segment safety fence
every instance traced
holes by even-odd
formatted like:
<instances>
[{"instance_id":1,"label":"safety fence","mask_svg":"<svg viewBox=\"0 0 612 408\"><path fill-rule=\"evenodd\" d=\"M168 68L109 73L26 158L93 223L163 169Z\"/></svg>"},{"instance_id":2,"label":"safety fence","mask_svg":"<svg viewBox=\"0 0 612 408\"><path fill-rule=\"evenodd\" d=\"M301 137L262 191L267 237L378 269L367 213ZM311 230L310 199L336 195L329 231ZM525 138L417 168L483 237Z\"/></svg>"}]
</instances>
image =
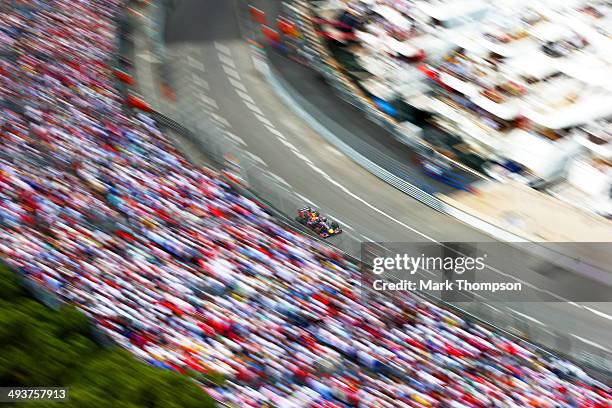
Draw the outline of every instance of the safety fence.
<instances>
[{"instance_id":1,"label":"safety fence","mask_svg":"<svg viewBox=\"0 0 612 408\"><path fill-rule=\"evenodd\" d=\"M297 228L306 233L311 233L293 221L298 208L308 205L314 205L267 167L261 160L246 149L241 140L226 129L212 116L205 113L196 103L197 94L187 95L177 95L176 101L166 101L154 115L158 122L189 142L205 155L207 162L223 174L245 193L268 207L290 228ZM579 362L600 373L612 371L612 356L605 351L548 327L544 327L503 311L503 304L492 305L479 302L456 304L445 303L445 305L471 320L486 322L497 330L533 343L547 350L552 350ZM363 163L364 167L373 172L378 172L391 183L397 183L398 188L442 212L448 213L448 205L441 202L438 198L390 173L384 175L374 162ZM345 230L341 235L331 238L326 242L357 262L361 259L361 250L363 239L358 235ZM283 93L291 92L288 87L282 87L281 80L267 62L265 50L253 45L252 56L256 65L272 83L284 88ZM168 69L170 82L180 80L180 76L189 73L186 60L176 61L161 61L166 64L173 63L173 70ZM312 122L316 130L347 154L351 154L351 147L339 140L332 140L333 133L322 129L316 129L316 123ZM239 8L237 12L243 29L251 27L248 10ZM154 33L153 41L163 39L162 30L166 23L153 21ZM153 18L165 19L165 12L154 12ZM169 51L158 44L160 55L168 56ZM236 0L237 5L248 7L249 2L245 0ZM297 93L291 93L292 99L305 103ZM162 7L171 3L162 0L158 5ZM183 73L181 67L187 69ZM359 162L355 155L354 160Z\"/></svg>"}]
</instances>

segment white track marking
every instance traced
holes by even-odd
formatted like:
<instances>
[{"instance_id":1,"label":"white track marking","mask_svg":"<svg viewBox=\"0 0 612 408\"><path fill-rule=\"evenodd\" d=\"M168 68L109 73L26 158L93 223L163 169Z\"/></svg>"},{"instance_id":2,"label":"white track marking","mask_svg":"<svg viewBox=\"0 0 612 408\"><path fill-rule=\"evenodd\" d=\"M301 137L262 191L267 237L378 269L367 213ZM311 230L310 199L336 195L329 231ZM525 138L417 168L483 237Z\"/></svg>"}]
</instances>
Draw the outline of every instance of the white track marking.
<instances>
[{"instance_id":1,"label":"white track marking","mask_svg":"<svg viewBox=\"0 0 612 408\"><path fill-rule=\"evenodd\" d=\"M227 75L228 76L237 80L240 80L240 76L238 72L234 69L230 67L224 65L222 68Z\"/></svg>"},{"instance_id":2,"label":"white track marking","mask_svg":"<svg viewBox=\"0 0 612 408\"><path fill-rule=\"evenodd\" d=\"M265 166L267 166L265 162L258 156L254 154L250 153L247 153L248 157L249 157L256 162Z\"/></svg>"},{"instance_id":3,"label":"white track marking","mask_svg":"<svg viewBox=\"0 0 612 408\"><path fill-rule=\"evenodd\" d=\"M193 69L204 72L205 70L204 64L200 61L195 59L192 57L188 57L188 63L192 69Z\"/></svg>"},{"instance_id":4,"label":"white track marking","mask_svg":"<svg viewBox=\"0 0 612 408\"><path fill-rule=\"evenodd\" d=\"M286 186L290 187L290 184L280 176L274 173L269 173L271 176L273 178L282 184Z\"/></svg>"},{"instance_id":5,"label":"white track marking","mask_svg":"<svg viewBox=\"0 0 612 408\"><path fill-rule=\"evenodd\" d=\"M612 316L609 315L600 311L586 306L582 306L582 307L591 312L603 318L610 320L612 320Z\"/></svg>"},{"instance_id":6,"label":"white track marking","mask_svg":"<svg viewBox=\"0 0 612 408\"><path fill-rule=\"evenodd\" d=\"M266 125L270 126L274 126L266 117L260 114L255 113L255 115L258 120Z\"/></svg>"},{"instance_id":7,"label":"white track marking","mask_svg":"<svg viewBox=\"0 0 612 408\"><path fill-rule=\"evenodd\" d=\"M362 238L369 243L374 244L375 244L383 248L380 244L378 244L378 241L368 237L364 235L360 235L361 237Z\"/></svg>"},{"instance_id":8,"label":"white track marking","mask_svg":"<svg viewBox=\"0 0 612 408\"><path fill-rule=\"evenodd\" d=\"M207 105L211 106L215 109L219 109L218 105L215 100L203 94L200 94L200 100L207 104Z\"/></svg>"},{"instance_id":9,"label":"white track marking","mask_svg":"<svg viewBox=\"0 0 612 408\"><path fill-rule=\"evenodd\" d=\"M247 92L247 91L244 85L239 81L233 78L229 77L228 79L231 84L236 88L243 91L243 92Z\"/></svg>"},{"instance_id":10,"label":"white track marking","mask_svg":"<svg viewBox=\"0 0 612 408\"><path fill-rule=\"evenodd\" d=\"M202 78L201 77L194 74L192 74L192 81L195 86L199 88L202 88L208 91L209 89L210 91L210 87L207 81Z\"/></svg>"},{"instance_id":11,"label":"white track marking","mask_svg":"<svg viewBox=\"0 0 612 408\"><path fill-rule=\"evenodd\" d=\"M571 336L583 342L592 346L608 352L610 351L608 348L592 341L584 338L572 333L570 333Z\"/></svg>"},{"instance_id":12,"label":"white track marking","mask_svg":"<svg viewBox=\"0 0 612 408\"><path fill-rule=\"evenodd\" d=\"M230 56L231 54L231 52L230 48L218 42L215 42L215 48L220 52L226 55Z\"/></svg>"},{"instance_id":13,"label":"white track marking","mask_svg":"<svg viewBox=\"0 0 612 408\"><path fill-rule=\"evenodd\" d=\"M232 68L236 68L236 65L233 59L232 58L221 53L219 53L218 56L220 60L223 64Z\"/></svg>"},{"instance_id":14,"label":"white track marking","mask_svg":"<svg viewBox=\"0 0 612 408\"><path fill-rule=\"evenodd\" d=\"M244 102L249 109L255 113L262 116L264 115L260 108L257 106L249 102L245 101ZM271 126L273 126L272 124Z\"/></svg>"},{"instance_id":15,"label":"white track marking","mask_svg":"<svg viewBox=\"0 0 612 408\"><path fill-rule=\"evenodd\" d=\"M294 151L295 155L304 161L309 164L313 164L312 163L309 158L305 156L298 151Z\"/></svg>"},{"instance_id":16,"label":"white track marking","mask_svg":"<svg viewBox=\"0 0 612 408\"><path fill-rule=\"evenodd\" d=\"M288 147L291 150L295 152L297 151L297 149L292 143L285 139L280 139L281 143Z\"/></svg>"},{"instance_id":17,"label":"white track marking","mask_svg":"<svg viewBox=\"0 0 612 408\"><path fill-rule=\"evenodd\" d=\"M252 97L248 94L240 90L237 89L235 90L238 94L243 100L254 104L255 102Z\"/></svg>"},{"instance_id":18,"label":"white track marking","mask_svg":"<svg viewBox=\"0 0 612 408\"><path fill-rule=\"evenodd\" d=\"M531 321L539 324L543 326L545 326L547 325L538 320L530 316L523 313L517 311L511 308L508 307L506 308L515 314Z\"/></svg>"},{"instance_id":19,"label":"white track marking","mask_svg":"<svg viewBox=\"0 0 612 408\"><path fill-rule=\"evenodd\" d=\"M247 145L246 144L243 139L236 135L231 132L227 131L226 130L225 134L227 137L240 144L245 145Z\"/></svg>"},{"instance_id":20,"label":"white track marking","mask_svg":"<svg viewBox=\"0 0 612 408\"><path fill-rule=\"evenodd\" d=\"M504 312L497 308L487 303L482 303L486 306L492 309L501 313L505 313Z\"/></svg>"},{"instance_id":21,"label":"white track marking","mask_svg":"<svg viewBox=\"0 0 612 408\"><path fill-rule=\"evenodd\" d=\"M341 229L347 229L353 231L355 231L356 230L347 223L336 216L332 214L328 213L327 212L328 217L332 219L332 221L337 221L339 224Z\"/></svg>"},{"instance_id":22,"label":"white track marking","mask_svg":"<svg viewBox=\"0 0 612 408\"><path fill-rule=\"evenodd\" d=\"M315 207L319 207L315 202L304 196L298 193L295 193L295 195L306 203L311 205Z\"/></svg>"},{"instance_id":23,"label":"white track marking","mask_svg":"<svg viewBox=\"0 0 612 408\"><path fill-rule=\"evenodd\" d=\"M218 123L222 124L224 126L229 127L230 125L227 119L215 113L209 113L212 119Z\"/></svg>"},{"instance_id":24,"label":"white track marking","mask_svg":"<svg viewBox=\"0 0 612 408\"><path fill-rule=\"evenodd\" d=\"M264 126L266 127L268 131L276 136L281 139L286 139L282 133L275 128L270 126L266 126L268 125Z\"/></svg>"}]
</instances>

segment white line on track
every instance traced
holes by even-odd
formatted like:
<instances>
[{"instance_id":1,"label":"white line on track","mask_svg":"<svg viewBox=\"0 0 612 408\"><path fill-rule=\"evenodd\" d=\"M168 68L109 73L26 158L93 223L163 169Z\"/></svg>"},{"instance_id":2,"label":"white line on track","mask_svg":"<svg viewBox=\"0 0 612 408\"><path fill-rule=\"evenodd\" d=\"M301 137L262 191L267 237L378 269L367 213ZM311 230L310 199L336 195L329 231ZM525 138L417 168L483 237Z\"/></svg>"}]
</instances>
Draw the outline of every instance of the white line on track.
<instances>
[{"instance_id":1,"label":"white line on track","mask_svg":"<svg viewBox=\"0 0 612 408\"><path fill-rule=\"evenodd\" d=\"M195 86L199 88L202 88L206 90L210 90L210 87L207 81L202 78L201 77L194 74L192 74L192 81Z\"/></svg>"},{"instance_id":2,"label":"white line on track","mask_svg":"<svg viewBox=\"0 0 612 408\"><path fill-rule=\"evenodd\" d=\"M250 153L247 152L247 154L250 158L256 162L261 164L266 165L266 164L263 160L263 159L258 156L254 154Z\"/></svg>"},{"instance_id":3,"label":"white line on track","mask_svg":"<svg viewBox=\"0 0 612 408\"><path fill-rule=\"evenodd\" d=\"M220 52L226 55L230 56L231 54L231 52L230 48L218 42L215 42L215 48Z\"/></svg>"},{"instance_id":4,"label":"white line on track","mask_svg":"<svg viewBox=\"0 0 612 408\"><path fill-rule=\"evenodd\" d=\"M295 155L304 161L309 164L313 164L312 163L309 158L305 156L298 151L293 153L297 154Z\"/></svg>"},{"instance_id":5,"label":"white line on track","mask_svg":"<svg viewBox=\"0 0 612 408\"><path fill-rule=\"evenodd\" d=\"M291 150L295 152L297 152L297 147L292 144L292 143L285 139L280 139L279 137L280 142L289 148Z\"/></svg>"},{"instance_id":6,"label":"white line on track","mask_svg":"<svg viewBox=\"0 0 612 408\"><path fill-rule=\"evenodd\" d=\"M228 76L237 80L240 80L240 76L238 72L234 69L230 67L223 65L222 68L227 75Z\"/></svg>"},{"instance_id":7,"label":"white line on track","mask_svg":"<svg viewBox=\"0 0 612 408\"><path fill-rule=\"evenodd\" d=\"M231 132L227 131L225 133L227 137L228 137L238 143L243 145L247 145L246 144L243 139Z\"/></svg>"},{"instance_id":8,"label":"white line on track","mask_svg":"<svg viewBox=\"0 0 612 408\"><path fill-rule=\"evenodd\" d=\"M198 70L204 72L205 70L204 64L201 61L197 60L190 56L189 58L188 56L188 63L192 69Z\"/></svg>"},{"instance_id":9,"label":"white line on track","mask_svg":"<svg viewBox=\"0 0 612 408\"><path fill-rule=\"evenodd\" d=\"M214 121L223 125L224 126L229 127L230 125L227 119L215 113L210 112L209 114Z\"/></svg>"},{"instance_id":10,"label":"white line on track","mask_svg":"<svg viewBox=\"0 0 612 408\"><path fill-rule=\"evenodd\" d=\"M486 306L498 312L503 313L504 313L504 312L497 308L487 303L482 303Z\"/></svg>"},{"instance_id":11,"label":"white line on track","mask_svg":"<svg viewBox=\"0 0 612 408\"><path fill-rule=\"evenodd\" d=\"M572 333L570 333L571 336L585 343L605 351L609 352L610 350L606 347L592 341L579 336Z\"/></svg>"},{"instance_id":12,"label":"white line on track","mask_svg":"<svg viewBox=\"0 0 612 408\"><path fill-rule=\"evenodd\" d=\"M215 100L203 94L200 94L200 100L207 104L208 105L212 106L214 109L218 109L219 108L218 105Z\"/></svg>"},{"instance_id":13,"label":"white line on track","mask_svg":"<svg viewBox=\"0 0 612 408\"><path fill-rule=\"evenodd\" d=\"M379 243L378 245L378 241L368 237L364 235L360 235L361 239L362 238L369 243L374 244L375 244L380 247L384 249Z\"/></svg>"},{"instance_id":14,"label":"white line on track","mask_svg":"<svg viewBox=\"0 0 612 408\"><path fill-rule=\"evenodd\" d=\"M231 84L236 88L243 91L243 92L247 92L247 91L244 85L239 81L233 78L229 77L228 79Z\"/></svg>"},{"instance_id":15,"label":"white line on track","mask_svg":"<svg viewBox=\"0 0 612 408\"><path fill-rule=\"evenodd\" d=\"M286 139L282 133L275 128L271 126L267 126L266 124L265 128L266 127L268 131L276 136L281 139Z\"/></svg>"},{"instance_id":16,"label":"white line on track","mask_svg":"<svg viewBox=\"0 0 612 408\"><path fill-rule=\"evenodd\" d=\"M507 307L508 310L515 314L531 321L539 324L543 326L545 326L547 325L538 320L530 316L523 313L517 311L511 308Z\"/></svg>"},{"instance_id":17,"label":"white line on track","mask_svg":"<svg viewBox=\"0 0 612 408\"><path fill-rule=\"evenodd\" d=\"M266 125L270 126L274 126L266 117L261 114L255 113L256 118L261 122Z\"/></svg>"},{"instance_id":18,"label":"white line on track","mask_svg":"<svg viewBox=\"0 0 612 408\"><path fill-rule=\"evenodd\" d=\"M612 320L612 316L609 315L600 311L586 306L582 306L582 307L591 312L603 318L610 320Z\"/></svg>"},{"instance_id":19,"label":"white line on track","mask_svg":"<svg viewBox=\"0 0 612 408\"><path fill-rule=\"evenodd\" d=\"M237 89L235 89L235 90L242 99L247 102L252 103L254 104L255 102L251 96L249 94Z\"/></svg>"},{"instance_id":20,"label":"white line on track","mask_svg":"<svg viewBox=\"0 0 612 408\"><path fill-rule=\"evenodd\" d=\"M306 203L304 204L309 204L315 207L319 207L315 202L308 198L298 193L295 193L297 197L304 201Z\"/></svg>"},{"instance_id":21,"label":"white line on track","mask_svg":"<svg viewBox=\"0 0 612 408\"><path fill-rule=\"evenodd\" d=\"M255 113L262 116L264 115L260 108L252 103L245 101L244 102L249 109Z\"/></svg>"},{"instance_id":22,"label":"white line on track","mask_svg":"<svg viewBox=\"0 0 612 408\"><path fill-rule=\"evenodd\" d=\"M222 63L223 64L232 68L236 68L236 65L233 59L232 58L221 53L218 53L218 57Z\"/></svg>"},{"instance_id":23,"label":"white line on track","mask_svg":"<svg viewBox=\"0 0 612 408\"><path fill-rule=\"evenodd\" d=\"M201 108L205 112L209 114L215 111L212 107L208 105L201 101L200 101L197 103Z\"/></svg>"},{"instance_id":24,"label":"white line on track","mask_svg":"<svg viewBox=\"0 0 612 408\"><path fill-rule=\"evenodd\" d=\"M473 291L467 290L465 291L468 292L472 294L472 296L473 296L480 299L484 301L488 299L487 298ZM434 274L430 272L431 274L436 275Z\"/></svg>"},{"instance_id":25,"label":"white line on track","mask_svg":"<svg viewBox=\"0 0 612 408\"><path fill-rule=\"evenodd\" d=\"M345 229L352 230L350 231L354 231L356 230L347 223L336 216L330 213L326 213L326 214L332 221L336 221L340 224L340 228Z\"/></svg>"},{"instance_id":26,"label":"white line on track","mask_svg":"<svg viewBox=\"0 0 612 408\"><path fill-rule=\"evenodd\" d=\"M282 184L290 187L289 183L286 180L274 173L270 173L271 176L276 180Z\"/></svg>"}]
</instances>

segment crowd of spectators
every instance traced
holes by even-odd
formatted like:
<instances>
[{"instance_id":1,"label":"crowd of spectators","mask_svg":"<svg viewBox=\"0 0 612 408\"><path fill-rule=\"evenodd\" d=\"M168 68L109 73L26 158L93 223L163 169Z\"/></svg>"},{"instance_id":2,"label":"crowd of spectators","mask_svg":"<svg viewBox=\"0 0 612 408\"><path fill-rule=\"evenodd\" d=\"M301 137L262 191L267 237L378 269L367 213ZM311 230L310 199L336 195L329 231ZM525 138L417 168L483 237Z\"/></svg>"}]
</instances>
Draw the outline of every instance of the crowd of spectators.
<instances>
[{"instance_id":1,"label":"crowd of spectators","mask_svg":"<svg viewBox=\"0 0 612 408\"><path fill-rule=\"evenodd\" d=\"M224 385L208 390L218 399L245 407L571 407L609 407L611 391L568 362L546 359L529 349L438 307L409 296L393 299L360 293L358 268L330 249L277 223L260 205L240 194L213 172L193 165L183 159L148 115L128 113L113 80L111 66L116 49L116 18L122 11L122 0L18 0L1 2L0 27L0 255L12 267L77 306L117 342L151 364L183 372L221 373L226 379Z\"/></svg>"}]
</instances>

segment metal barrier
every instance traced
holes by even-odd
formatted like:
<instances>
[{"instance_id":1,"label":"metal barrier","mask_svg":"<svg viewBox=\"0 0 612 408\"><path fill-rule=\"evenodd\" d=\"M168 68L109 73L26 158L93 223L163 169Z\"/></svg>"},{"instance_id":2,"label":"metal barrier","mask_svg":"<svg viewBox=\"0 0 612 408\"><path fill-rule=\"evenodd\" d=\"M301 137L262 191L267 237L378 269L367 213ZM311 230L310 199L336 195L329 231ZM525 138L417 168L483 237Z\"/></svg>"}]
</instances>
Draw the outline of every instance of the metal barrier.
<instances>
[{"instance_id":1,"label":"metal barrier","mask_svg":"<svg viewBox=\"0 0 612 408\"><path fill-rule=\"evenodd\" d=\"M287 226L305 232L310 232L292 222L297 208L308 204L300 194L262 164L258 158L244 149L239 140L216 122L214 118L204 115L198 104L199 95L195 89L193 94L177 95L176 102L167 101L154 116L158 121L194 144L218 170L224 171L241 180L242 191L271 208L277 216L283 218ZM559 333L555 333L499 312L487 305L478 303L455 305L443 302L439 299L431 299L444 304L463 316L485 322L500 332L515 335L532 343L540 345L545 349L557 351L599 372L612 372L612 356L597 348ZM387 171L356 151L323 127L317 125L314 119L310 124L333 144L350 157L381 178L407 194L444 213L450 213L448 205L407 180ZM340 235L330 239L326 242L356 260L360 260L362 238L346 231ZM253 54L255 65L260 67L273 85L281 81L267 65L263 51L254 47ZM189 72L184 59L163 62L174 65L166 71L170 73L170 84ZM296 109L302 109L292 99L306 103L299 94L293 93L287 101ZM351 98L350 90L343 89L342 94L347 98ZM158 18L164 18L165 13L153 13ZM281 93L287 94L288 89L280 86ZM358 100L352 100L355 105L364 104ZM509 232L503 231L509 236L518 238ZM158 31L156 39L162 38ZM238 0L247 5L247 0ZM164 55L168 55L170 50L165 50ZM158 27L165 26L161 22Z\"/></svg>"}]
</instances>

